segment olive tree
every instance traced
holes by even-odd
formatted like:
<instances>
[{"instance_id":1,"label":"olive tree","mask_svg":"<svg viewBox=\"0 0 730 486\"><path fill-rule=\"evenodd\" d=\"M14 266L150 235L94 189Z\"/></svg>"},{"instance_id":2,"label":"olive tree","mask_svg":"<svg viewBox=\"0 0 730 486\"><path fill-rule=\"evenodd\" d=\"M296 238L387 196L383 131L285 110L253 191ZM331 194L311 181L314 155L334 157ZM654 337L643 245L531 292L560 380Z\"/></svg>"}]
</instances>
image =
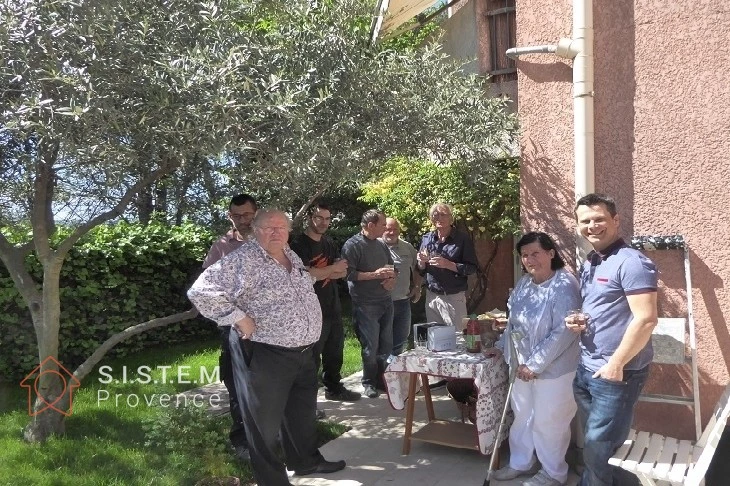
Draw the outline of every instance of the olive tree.
<instances>
[{"instance_id":1,"label":"olive tree","mask_svg":"<svg viewBox=\"0 0 730 486\"><path fill-rule=\"evenodd\" d=\"M267 25L267 41L274 43L284 53L279 78L290 82L302 89L290 104L281 106L281 115L287 121L276 125L277 131L266 132L266 142L236 153L239 163L228 172L233 179L266 192L265 199L274 200L285 206L296 200L310 201L322 193L349 182L367 180L385 161L397 156L429 159L441 163L460 160L475 174L488 172L491 163L504 156L516 134L516 117L510 113L506 100L486 97L485 79L477 76L464 76L460 65L454 62L442 51L438 40L420 47L399 44L369 45L368 38L372 4L358 0L341 0L334 2L294 2L274 14L276 21Z\"/></svg>"},{"instance_id":2,"label":"olive tree","mask_svg":"<svg viewBox=\"0 0 730 486\"><path fill-rule=\"evenodd\" d=\"M422 48L395 49L368 43L370 2L363 0L269 2L261 0L56 0L0 0L0 257L29 309L37 337L39 363L59 355L60 322L59 274L68 251L93 227L130 214L130 207L149 208L149 197L165 198L164 184L172 186L178 205L174 212L178 221L194 208L179 203L197 190L220 194L220 188L246 186L281 204L307 199L345 183L365 179L384 161L394 156L423 157L443 162L459 160L478 171L490 165L499 149L512 137L516 124L501 100L486 98L480 78L464 76L435 43ZM78 380L84 378L110 347L134 333L190 317L194 309L173 316L157 317L110 337L73 373ZM63 431L63 415L49 408L34 416L24 435L29 440L39 440ZM56 374L43 373L37 410L43 409L43 400L64 411L70 400ZM41 283L33 280L22 262L33 251L44 269ZM11 241L2 227L30 229L24 242ZM64 239L53 238L59 220L73 228Z\"/></svg>"},{"instance_id":3,"label":"olive tree","mask_svg":"<svg viewBox=\"0 0 730 486\"><path fill-rule=\"evenodd\" d=\"M60 317L59 272L69 251L91 228L122 215L133 199L149 185L194 163L202 155L216 155L254 129L249 123L264 119L274 103L286 94L272 83L262 44L252 40L253 33L239 26L253 24L251 6L224 7L218 2L115 0L80 0L60 1L2 0L0 7L0 91L2 98L0 133L5 143L0 159L0 217L2 226L27 225L30 229L27 240L12 244L4 231L0 232L0 256L30 311L37 338L39 363L58 355ZM50 408L34 416L24 435L29 440L40 440L63 430L63 416ZM59 400L54 408L68 409L69 394L54 373L41 373L37 407ZM194 310L161 321L154 320L113 337L73 373L82 379L110 346L130 334L194 315ZM34 251L43 268L43 282L34 282L24 265L25 255ZM71 235L52 245L57 219L73 222Z\"/></svg>"}]
</instances>

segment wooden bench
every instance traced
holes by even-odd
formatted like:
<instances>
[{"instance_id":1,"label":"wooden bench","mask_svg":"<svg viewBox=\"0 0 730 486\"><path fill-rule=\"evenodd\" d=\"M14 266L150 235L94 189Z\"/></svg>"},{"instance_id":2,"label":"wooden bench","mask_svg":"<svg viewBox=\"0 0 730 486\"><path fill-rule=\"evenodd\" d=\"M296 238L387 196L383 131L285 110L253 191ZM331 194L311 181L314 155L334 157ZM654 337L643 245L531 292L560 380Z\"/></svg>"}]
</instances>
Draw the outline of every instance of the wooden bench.
<instances>
[{"instance_id":1,"label":"wooden bench","mask_svg":"<svg viewBox=\"0 0 730 486\"><path fill-rule=\"evenodd\" d=\"M726 425L730 411L730 383L719 400L712 417L696 443L651 433L632 430L629 437L608 462L629 471L636 475L644 486L655 485L703 485L705 475Z\"/></svg>"}]
</instances>

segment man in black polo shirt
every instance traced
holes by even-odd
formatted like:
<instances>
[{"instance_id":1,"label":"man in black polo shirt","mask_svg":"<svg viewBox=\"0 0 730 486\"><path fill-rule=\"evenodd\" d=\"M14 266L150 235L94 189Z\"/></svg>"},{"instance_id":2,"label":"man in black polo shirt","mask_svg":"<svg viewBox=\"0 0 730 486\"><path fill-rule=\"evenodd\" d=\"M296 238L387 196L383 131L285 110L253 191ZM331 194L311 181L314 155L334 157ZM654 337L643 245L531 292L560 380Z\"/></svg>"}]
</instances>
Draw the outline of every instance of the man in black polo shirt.
<instances>
[{"instance_id":1,"label":"man in black polo shirt","mask_svg":"<svg viewBox=\"0 0 730 486\"><path fill-rule=\"evenodd\" d=\"M430 208L429 216L435 230L424 235L421 244L418 256L418 268L421 273L426 275L427 290L426 297L426 319L430 322L437 322L456 327L458 331L462 330L462 319L467 316L466 301L467 277L477 271L477 260L473 244L469 236L457 230L453 225L452 207L444 203L437 203Z\"/></svg>"},{"instance_id":2,"label":"man in black polo shirt","mask_svg":"<svg viewBox=\"0 0 730 486\"><path fill-rule=\"evenodd\" d=\"M313 285L321 307L323 323L321 335L314 349L314 354L317 367L322 363L322 379L325 389L325 398L329 400L342 401L355 401L361 398L359 393L346 389L341 382L341 369L343 364L344 330L337 280L346 276L347 270L347 261L341 258L338 250L333 241L325 234L331 222L330 208L323 204L316 204L310 208L306 231L294 238L290 244L292 250L300 257L312 276L317 280Z\"/></svg>"}]
</instances>

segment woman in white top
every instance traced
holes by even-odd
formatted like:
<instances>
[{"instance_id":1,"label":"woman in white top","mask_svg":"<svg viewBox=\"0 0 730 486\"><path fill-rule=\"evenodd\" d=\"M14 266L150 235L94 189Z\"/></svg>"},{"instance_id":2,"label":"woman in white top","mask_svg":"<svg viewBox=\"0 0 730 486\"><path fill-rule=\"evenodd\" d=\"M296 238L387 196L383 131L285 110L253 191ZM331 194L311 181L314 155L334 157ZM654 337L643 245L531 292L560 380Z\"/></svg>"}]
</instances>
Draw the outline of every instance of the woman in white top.
<instances>
[{"instance_id":1,"label":"woman in white top","mask_svg":"<svg viewBox=\"0 0 730 486\"><path fill-rule=\"evenodd\" d=\"M565 264L558 252L552 239L545 233L531 232L524 235L515 246L526 274L518 282L508 301L509 317L507 329L494 348L485 349L485 354L491 356L504 353L507 332L518 337L514 342L518 360L517 377L512 389L511 404L515 417L509 436L510 452L509 465L497 470L492 477L497 480L508 480L523 476L533 476L522 483L528 486L545 485L549 486L566 484L569 469L564 457L570 441L570 423L576 411L572 388L572 382L578 365L580 349L575 335L566 328L564 319L571 309L581 308L579 284L573 275L563 268ZM508 351L505 358L512 367L515 358Z\"/></svg>"}]
</instances>

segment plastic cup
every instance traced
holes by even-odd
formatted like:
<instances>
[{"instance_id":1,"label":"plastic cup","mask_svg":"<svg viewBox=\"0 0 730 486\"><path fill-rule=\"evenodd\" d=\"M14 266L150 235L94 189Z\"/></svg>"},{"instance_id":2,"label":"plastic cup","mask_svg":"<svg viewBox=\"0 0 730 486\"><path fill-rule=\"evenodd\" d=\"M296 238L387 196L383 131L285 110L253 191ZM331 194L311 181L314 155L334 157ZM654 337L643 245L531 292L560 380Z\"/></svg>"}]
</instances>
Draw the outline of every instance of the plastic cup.
<instances>
[{"instance_id":1,"label":"plastic cup","mask_svg":"<svg viewBox=\"0 0 730 486\"><path fill-rule=\"evenodd\" d=\"M590 321L590 315L584 312L580 309L575 309L568 312L566 319L566 324L568 327L581 330L583 332L587 330L589 319Z\"/></svg>"}]
</instances>

